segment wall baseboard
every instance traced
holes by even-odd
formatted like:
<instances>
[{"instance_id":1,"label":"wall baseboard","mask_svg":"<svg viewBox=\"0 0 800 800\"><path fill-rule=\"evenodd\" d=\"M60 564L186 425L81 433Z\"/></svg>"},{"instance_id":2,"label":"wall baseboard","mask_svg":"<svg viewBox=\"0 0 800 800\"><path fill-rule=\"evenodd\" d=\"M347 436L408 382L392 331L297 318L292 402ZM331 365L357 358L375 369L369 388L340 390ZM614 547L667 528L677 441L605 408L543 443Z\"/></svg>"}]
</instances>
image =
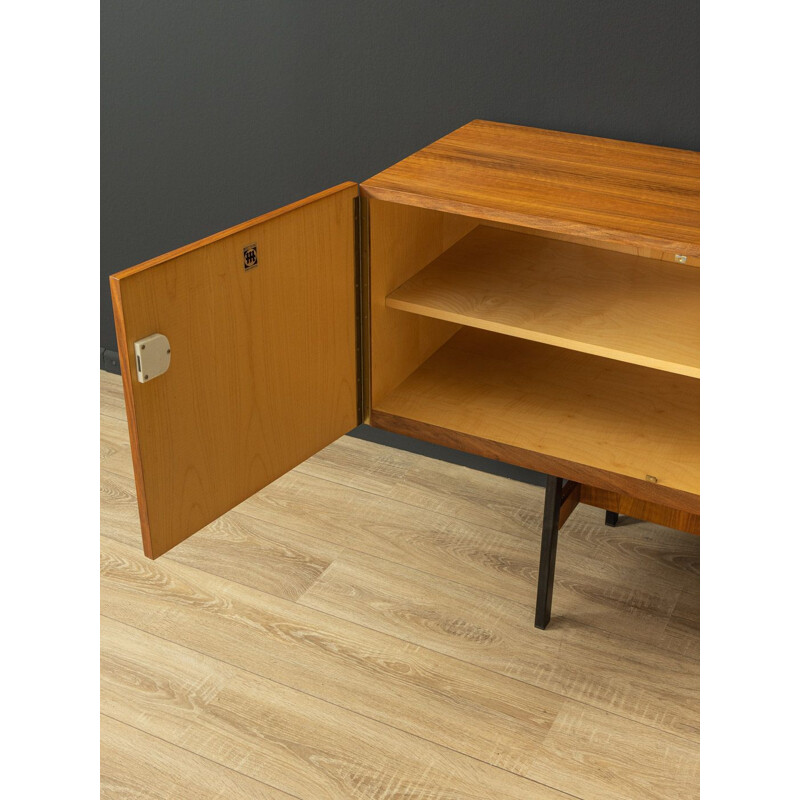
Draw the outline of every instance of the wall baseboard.
<instances>
[{"instance_id":1,"label":"wall baseboard","mask_svg":"<svg viewBox=\"0 0 800 800\"><path fill-rule=\"evenodd\" d=\"M119 355L117 351L101 347L100 350L100 368L102 370L116 374L121 374Z\"/></svg>"},{"instance_id":2,"label":"wall baseboard","mask_svg":"<svg viewBox=\"0 0 800 800\"><path fill-rule=\"evenodd\" d=\"M402 450L426 456L434 459L464 466L484 472L539 486L545 486L545 476L534 471L434 444L365 425L361 425L351 431L347 435ZM100 347L100 369L115 374L121 374L119 355L116 350Z\"/></svg>"}]
</instances>

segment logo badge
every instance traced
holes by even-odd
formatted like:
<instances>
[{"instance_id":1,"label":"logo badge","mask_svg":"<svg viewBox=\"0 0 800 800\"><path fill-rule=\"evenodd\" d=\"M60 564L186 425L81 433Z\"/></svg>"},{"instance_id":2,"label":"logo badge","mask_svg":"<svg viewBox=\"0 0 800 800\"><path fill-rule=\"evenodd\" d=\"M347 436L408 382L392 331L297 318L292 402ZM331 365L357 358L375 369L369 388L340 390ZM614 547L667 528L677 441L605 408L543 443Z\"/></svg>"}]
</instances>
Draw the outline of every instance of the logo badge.
<instances>
[{"instance_id":1,"label":"logo badge","mask_svg":"<svg viewBox=\"0 0 800 800\"><path fill-rule=\"evenodd\" d=\"M243 248L243 265L245 270L248 270L258 266L257 244L253 243Z\"/></svg>"}]
</instances>

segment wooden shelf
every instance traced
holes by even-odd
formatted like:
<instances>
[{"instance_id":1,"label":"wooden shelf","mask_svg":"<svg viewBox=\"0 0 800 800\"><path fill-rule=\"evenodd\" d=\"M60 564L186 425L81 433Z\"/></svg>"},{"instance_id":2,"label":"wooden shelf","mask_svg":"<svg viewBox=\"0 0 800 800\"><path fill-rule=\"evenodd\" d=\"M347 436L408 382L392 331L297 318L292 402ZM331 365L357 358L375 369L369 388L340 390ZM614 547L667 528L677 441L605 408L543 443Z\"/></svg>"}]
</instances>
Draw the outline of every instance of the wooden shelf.
<instances>
[{"instance_id":1,"label":"wooden shelf","mask_svg":"<svg viewBox=\"0 0 800 800\"><path fill-rule=\"evenodd\" d=\"M699 380L470 328L464 328L372 409L371 424L486 455L612 490L650 499L695 513L699 512Z\"/></svg>"},{"instance_id":2,"label":"wooden shelf","mask_svg":"<svg viewBox=\"0 0 800 800\"><path fill-rule=\"evenodd\" d=\"M699 268L494 228L479 226L387 297L388 307L695 378L699 378Z\"/></svg>"}]
</instances>

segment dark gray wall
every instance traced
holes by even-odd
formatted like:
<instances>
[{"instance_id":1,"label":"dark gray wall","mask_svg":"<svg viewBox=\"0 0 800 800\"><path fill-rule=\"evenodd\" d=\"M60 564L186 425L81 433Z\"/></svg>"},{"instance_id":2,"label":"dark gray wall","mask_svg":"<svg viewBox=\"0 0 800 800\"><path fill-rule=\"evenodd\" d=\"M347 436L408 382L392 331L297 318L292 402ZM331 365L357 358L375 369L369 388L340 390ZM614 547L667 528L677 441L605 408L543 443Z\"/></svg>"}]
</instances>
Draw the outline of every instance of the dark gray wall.
<instances>
[{"instance_id":1,"label":"dark gray wall","mask_svg":"<svg viewBox=\"0 0 800 800\"><path fill-rule=\"evenodd\" d=\"M231 0L104 0L101 7L102 49L102 138L101 347L117 350L107 280L110 273L348 179L361 181L471 119L480 118L699 150L699 2L652 0Z\"/></svg>"}]
</instances>

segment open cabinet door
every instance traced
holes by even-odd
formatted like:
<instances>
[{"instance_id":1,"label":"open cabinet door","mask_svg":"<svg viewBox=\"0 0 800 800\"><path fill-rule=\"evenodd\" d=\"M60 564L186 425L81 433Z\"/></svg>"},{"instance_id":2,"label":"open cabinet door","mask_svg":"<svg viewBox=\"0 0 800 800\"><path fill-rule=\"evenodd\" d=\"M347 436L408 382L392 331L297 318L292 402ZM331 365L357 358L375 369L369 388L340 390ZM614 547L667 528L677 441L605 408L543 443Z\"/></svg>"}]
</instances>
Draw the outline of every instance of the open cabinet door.
<instances>
[{"instance_id":1,"label":"open cabinet door","mask_svg":"<svg viewBox=\"0 0 800 800\"><path fill-rule=\"evenodd\" d=\"M359 187L349 182L117 274L110 279L145 554L154 559L357 425L357 392L354 203Z\"/></svg>"}]
</instances>

